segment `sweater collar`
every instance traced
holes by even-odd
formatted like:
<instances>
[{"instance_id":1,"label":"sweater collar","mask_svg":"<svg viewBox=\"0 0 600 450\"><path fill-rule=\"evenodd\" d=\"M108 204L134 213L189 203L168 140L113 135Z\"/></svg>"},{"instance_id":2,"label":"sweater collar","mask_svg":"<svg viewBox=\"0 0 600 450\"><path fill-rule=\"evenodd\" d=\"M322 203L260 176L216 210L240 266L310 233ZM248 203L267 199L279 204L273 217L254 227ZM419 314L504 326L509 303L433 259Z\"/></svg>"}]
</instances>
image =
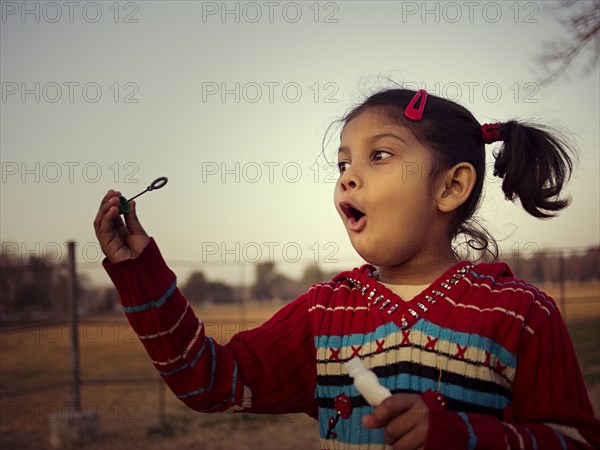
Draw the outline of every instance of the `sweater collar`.
<instances>
[{"instance_id":1,"label":"sweater collar","mask_svg":"<svg viewBox=\"0 0 600 450\"><path fill-rule=\"evenodd\" d=\"M352 288L356 289L365 300L369 309L378 309L383 314L387 315L396 322L401 329L405 329L411 326L421 318L426 317L429 311L435 307L437 302L452 294L453 298L458 298L471 285L462 279L468 275L472 277L483 275L499 276L504 275L513 276L510 269L505 263L482 263L475 266L468 261L460 261L450 268L410 301L404 300L376 279L377 271L374 266L367 264L349 271L342 272L335 276L332 281L349 283Z\"/></svg>"}]
</instances>

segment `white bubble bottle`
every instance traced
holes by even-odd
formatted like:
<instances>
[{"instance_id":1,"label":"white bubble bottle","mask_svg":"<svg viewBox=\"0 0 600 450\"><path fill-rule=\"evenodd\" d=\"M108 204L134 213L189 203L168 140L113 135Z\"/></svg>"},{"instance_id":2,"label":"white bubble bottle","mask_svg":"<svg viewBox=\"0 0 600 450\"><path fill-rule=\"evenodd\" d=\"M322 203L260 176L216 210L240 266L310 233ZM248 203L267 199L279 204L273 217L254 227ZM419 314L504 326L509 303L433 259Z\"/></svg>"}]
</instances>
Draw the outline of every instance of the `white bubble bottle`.
<instances>
[{"instance_id":1,"label":"white bubble bottle","mask_svg":"<svg viewBox=\"0 0 600 450\"><path fill-rule=\"evenodd\" d=\"M376 407L386 398L392 395L391 393L387 388L380 384L375 373L365 367L359 357L356 356L346 363L349 374L354 380L354 384L357 389L370 405Z\"/></svg>"}]
</instances>

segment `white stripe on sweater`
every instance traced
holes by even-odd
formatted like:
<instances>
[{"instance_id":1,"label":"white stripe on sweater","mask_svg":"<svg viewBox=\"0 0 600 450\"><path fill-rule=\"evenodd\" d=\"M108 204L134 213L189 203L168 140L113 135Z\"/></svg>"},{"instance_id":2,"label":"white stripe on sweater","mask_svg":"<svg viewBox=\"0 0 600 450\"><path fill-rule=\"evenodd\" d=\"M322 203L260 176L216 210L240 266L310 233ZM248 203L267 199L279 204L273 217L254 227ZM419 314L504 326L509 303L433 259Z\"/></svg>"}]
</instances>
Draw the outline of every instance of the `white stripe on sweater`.
<instances>
[{"instance_id":1,"label":"white stripe on sweater","mask_svg":"<svg viewBox=\"0 0 600 450\"><path fill-rule=\"evenodd\" d=\"M183 358L186 358L193 345L198 339L200 333L203 327L203 323L199 321L194 336L190 342L186 349L182 354L177 356L174 358L165 361L161 361L151 360L156 365L161 365L159 366L167 365L171 364Z\"/></svg>"},{"instance_id":2,"label":"white stripe on sweater","mask_svg":"<svg viewBox=\"0 0 600 450\"><path fill-rule=\"evenodd\" d=\"M462 278L467 282L473 287L485 287L492 293L500 293L504 291L521 292L531 295L535 303L549 315L551 314L550 310L544 306L542 306L541 302L537 299L534 293L528 290L521 288L510 288L510 287L499 289L492 289L492 287L484 283L476 283L472 282L466 277Z\"/></svg>"},{"instance_id":3,"label":"white stripe on sweater","mask_svg":"<svg viewBox=\"0 0 600 450\"><path fill-rule=\"evenodd\" d=\"M592 447L590 443L582 436L579 430L573 427L568 426L559 424L550 423L546 423L547 426L562 434L563 435L568 437L578 442Z\"/></svg>"},{"instance_id":4,"label":"white stripe on sweater","mask_svg":"<svg viewBox=\"0 0 600 450\"><path fill-rule=\"evenodd\" d=\"M524 449L524 442L521 435L513 425L506 423L505 424L518 438L519 443L519 447L520 449Z\"/></svg>"},{"instance_id":5,"label":"white stripe on sweater","mask_svg":"<svg viewBox=\"0 0 600 450\"><path fill-rule=\"evenodd\" d=\"M339 310L348 311L367 311L369 308L366 306L353 307L349 306L326 307L324 305L318 304L308 309L309 313L314 311L317 309L321 309L325 311L335 311Z\"/></svg>"},{"instance_id":6,"label":"white stripe on sweater","mask_svg":"<svg viewBox=\"0 0 600 450\"><path fill-rule=\"evenodd\" d=\"M525 319L523 316L505 308L499 307L485 308L481 308L474 305L463 304L456 302L444 294L444 299L451 303L455 307L459 307L467 309L472 309L481 312L486 312L499 311L505 314L513 317L517 319L523 323L523 327L531 334L534 335L534 330L530 327L524 323Z\"/></svg>"},{"instance_id":7,"label":"white stripe on sweater","mask_svg":"<svg viewBox=\"0 0 600 450\"><path fill-rule=\"evenodd\" d=\"M149 335L138 335L139 339L143 340L147 339L151 339L163 336L169 334L170 334L179 326L183 319L186 313L189 308L189 303L187 303L185 308L183 312L174 325L169 329L155 334Z\"/></svg>"}]
</instances>

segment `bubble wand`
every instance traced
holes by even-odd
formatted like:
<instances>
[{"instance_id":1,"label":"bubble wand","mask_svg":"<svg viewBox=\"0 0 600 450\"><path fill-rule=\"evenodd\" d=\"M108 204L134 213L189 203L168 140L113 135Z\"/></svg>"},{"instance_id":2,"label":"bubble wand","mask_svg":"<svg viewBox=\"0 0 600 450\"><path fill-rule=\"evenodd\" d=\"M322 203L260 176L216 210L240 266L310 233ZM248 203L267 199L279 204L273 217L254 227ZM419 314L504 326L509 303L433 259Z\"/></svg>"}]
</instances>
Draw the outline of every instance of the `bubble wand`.
<instances>
[{"instance_id":1,"label":"bubble wand","mask_svg":"<svg viewBox=\"0 0 600 450\"><path fill-rule=\"evenodd\" d=\"M120 196L120 214L124 214L130 211L131 209L129 202L145 193L146 192L162 188L166 185L168 181L168 177L160 177L155 180L143 191L128 200L123 196Z\"/></svg>"}]
</instances>

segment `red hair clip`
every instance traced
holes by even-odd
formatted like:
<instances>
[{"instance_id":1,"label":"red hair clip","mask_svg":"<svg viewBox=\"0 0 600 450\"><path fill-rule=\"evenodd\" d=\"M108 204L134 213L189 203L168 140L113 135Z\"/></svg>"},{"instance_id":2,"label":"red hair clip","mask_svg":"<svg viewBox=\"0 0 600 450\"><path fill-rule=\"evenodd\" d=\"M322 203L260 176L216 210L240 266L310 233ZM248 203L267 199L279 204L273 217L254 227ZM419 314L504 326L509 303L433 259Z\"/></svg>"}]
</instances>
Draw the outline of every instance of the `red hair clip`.
<instances>
[{"instance_id":1,"label":"red hair clip","mask_svg":"<svg viewBox=\"0 0 600 450\"><path fill-rule=\"evenodd\" d=\"M411 120L418 121L422 118L425 105L427 98L427 94L426 90L422 89L417 91L415 95L408 105L405 110L405 116ZM414 107L420 98L420 103L418 108Z\"/></svg>"},{"instance_id":2,"label":"red hair clip","mask_svg":"<svg viewBox=\"0 0 600 450\"><path fill-rule=\"evenodd\" d=\"M503 124L501 123L495 123L493 124L485 124L481 126L482 138L486 144L490 144L502 140L500 133L500 129Z\"/></svg>"}]
</instances>

